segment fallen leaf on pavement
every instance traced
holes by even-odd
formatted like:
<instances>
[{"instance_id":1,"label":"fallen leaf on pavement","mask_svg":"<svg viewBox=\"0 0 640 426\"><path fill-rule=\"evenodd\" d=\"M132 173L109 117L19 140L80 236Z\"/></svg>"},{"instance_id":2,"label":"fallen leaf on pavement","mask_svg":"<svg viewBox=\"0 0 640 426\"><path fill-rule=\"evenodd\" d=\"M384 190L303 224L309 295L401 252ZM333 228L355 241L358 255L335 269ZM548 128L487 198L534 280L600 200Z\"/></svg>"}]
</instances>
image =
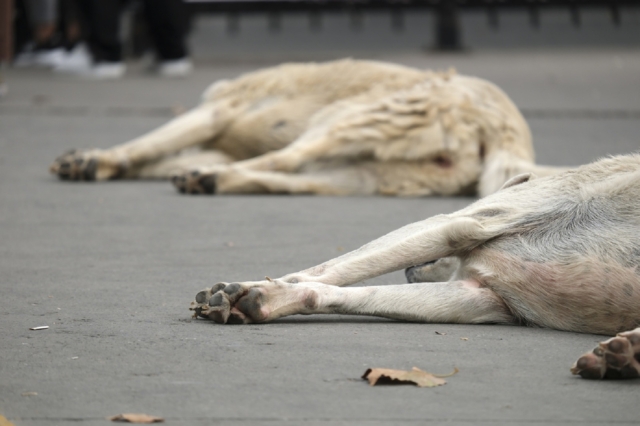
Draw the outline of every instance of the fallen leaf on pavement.
<instances>
[{"instance_id":1,"label":"fallen leaf on pavement","mask_svg":"<svg viewBox=\"0 0 640 426\"><path fill-rule=\"evenodd\" d=\"M460 340L466 341L470 340L466 337L461 337Z\"/></svg>"},{"instance_id":2,"label":"fallen leaf on pavement","mask_svg":"<svg viewBox=\"0 0 640 426\"><path fill-rule=\"evenodd\" d=\"M5 416L0 415L0 426L14 426L14 424L4 417Z\"/></svg>"},{"instance_id":3,"label":"fallen leaf on pavement","mask_svg":"<svg viewBox=\"0 0 640 426\"><path fill-rule=\"evenodd\" d=\"M120 414L109 418L109 420L116 422L123 422L143 424L157 423L164 422L164 418L152 416L145 414L126 413L124 414Z\"/></svg>"},{"instance_id":4,"label":"fallen leaf on pavement","mask_svg":"<svg viewBox=\"0 0 640 426\"><path fill-rule=\"evenodd\" d=\"M436 331L435 330L435 334L440 335L446 335L447 333Z\"/></svg>"},{"instance_id":5,"label":"fallen leaf on pavement","mask_svg":"<svg viewBox=\"0 0 640 426\"><path fill-rule=\"evenodd\" d=\"M410 371L376 368L367 370L361 378L368 380L371 386L378 384L414 384L420 387L433 387L447 384L443 377L449 377L459 372L456 367L452 373L445 375L438 375L427 372L415 367Z\"/></svg>"}]
</instances>

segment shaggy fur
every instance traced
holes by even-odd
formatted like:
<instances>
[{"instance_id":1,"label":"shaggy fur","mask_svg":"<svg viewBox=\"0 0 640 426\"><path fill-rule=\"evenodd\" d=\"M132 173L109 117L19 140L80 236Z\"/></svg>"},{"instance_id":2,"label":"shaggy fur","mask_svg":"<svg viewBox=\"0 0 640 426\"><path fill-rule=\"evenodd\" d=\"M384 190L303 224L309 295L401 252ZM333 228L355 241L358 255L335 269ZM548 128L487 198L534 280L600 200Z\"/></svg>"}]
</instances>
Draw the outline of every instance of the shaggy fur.
<instances>
[{"instance_id":1,"label":"shaggy fur","mask_svg":"<svg viewBox=\"0 0 640 426\"><path fill-rule=\"evenodd\" d=\"M518 110L500 89L486 81L449 72L438 73L378 62L343 60L328 63L287 64L250 73L231 81L219 81L205 91L201 105L153 131L129 142L105 150L73 151L58 158L50 169L62 179L79 180L101 180L121 178L171 178L182 193L301 193L337 195L374 194L409 196L478 193L483 196L496 191L506 180L520 173L531 172L541 176L557 173L559 169L535 166L529 127Z\"/></svg>"},{"instance_id":2,"label":"shaggy fur","mask_svg":"<svg viewBox=\"0 0 640 426\"><path fill-rule=\"evenodd\" d=\"M640 326L640 154L605 159L561 174L535 180L529 175L519 176L506 183L504 189L452 214L436 216L401 228L352 252L314 267L273 280L216 285L199 293L191 306L197 315L221 323L248 323L269 321L291 314L335 313L357 315L373 315L408 321L433 322L522 324L583 333L612 334ZM585 377L631 378L640 376L640 332L639 328L602 344L596 351L581 358L572 371ZM407 267L410 284L351 288L342 287Z\"/></svg>"}]
</instances>

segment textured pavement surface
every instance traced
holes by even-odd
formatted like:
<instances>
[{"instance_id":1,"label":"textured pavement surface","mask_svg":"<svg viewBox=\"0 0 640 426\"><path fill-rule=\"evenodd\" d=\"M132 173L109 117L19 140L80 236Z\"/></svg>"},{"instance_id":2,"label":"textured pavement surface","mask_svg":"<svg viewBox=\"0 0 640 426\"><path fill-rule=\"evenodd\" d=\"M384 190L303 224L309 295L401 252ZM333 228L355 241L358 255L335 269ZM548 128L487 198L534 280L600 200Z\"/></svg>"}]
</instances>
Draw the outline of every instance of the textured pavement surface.
<instances>
[{"instance_id":1,"label":"textured pavement surface","mask_svg":"<svg viewBox=\"0 0 640 426\"><path fill-rule=\"evenodd\" d=\"M148 76L137 66L122 81L98 83L53 77L45 72L8 70L11 94L0 103L0 413L16 425L107 425L106 417L125 412L140 412L165 417L167 424L216 425L558 424L636 424L640 381L590 382L571 376L568 369L576 358L604 337L521 327L403 323L367 317L297 316L264 325L220 326L190 318L189 303L197 291L220 280L247 280L293 272L327 260L407 223L465 207L472 198L424 198L420 199L259 196L194 197L177 195L167 182L62 183L47 175L49 161L68 148L108 147L163 123L176 110L193 105L206 84L218 78L231 77L263 64L246 59L221 63L205 62L185 81L166 81ZM529 118L540 163L576 166L604 155L631 152L640 146L640 57L638 48L607 48L594 49L545 49L525 51L476 51L460 55L429 55L413 51L378 52L376 58L422 67L456 69L492 80L508 92ZM427 390L406 386L372 388L359 378L368 367L408 369L414 366L440 374L461 369L445 386ZM368 281L366 285L404 282L403 274L398 272ZM29 327L49 325L48 331L29 331Z\"/></svg>"}]
</instances>

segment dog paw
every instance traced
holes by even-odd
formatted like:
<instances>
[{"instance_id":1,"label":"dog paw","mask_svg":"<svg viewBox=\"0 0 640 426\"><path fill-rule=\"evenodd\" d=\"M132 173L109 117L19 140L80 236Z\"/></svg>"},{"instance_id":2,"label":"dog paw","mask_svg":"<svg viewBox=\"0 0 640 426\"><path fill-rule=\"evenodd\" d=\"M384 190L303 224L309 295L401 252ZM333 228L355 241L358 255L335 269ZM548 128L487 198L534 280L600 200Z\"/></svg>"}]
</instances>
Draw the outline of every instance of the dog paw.
<instances>
[{"instance_id":1,"label":"dog paw","mask_svg":"<svg viewBox=\"0 0 640 426\"><path fill-rule=\"evenodd\" d=\"M572 373L587 379L630 379L640 377L640 327L628 332L620 333L615 337L601 343L592 352L585 354L577 360L571 369Z\"/></svg>"},{"instance_id":2,"label":"dog paw","mask_svg":"<svg viewBox=\"0 0 640 426\"><path fill-rule=\"evenodd\" d=\"M129 167L125 160L113 161L104 151L98 150L83 151L71 150L60 156L50 165L50 172L55 175L64 180L89 181L115 179L124 175Z\"/></svg>"},{"instance_id":3,"label":"dog paw","mask_svg":"<svg viewBox=\"0 0 640 426\"><path fill-rule=\"evenodd\" d=\"M218 283L213 287L199 292L191 304L190 310L196 311L194 316L210 319L220 324L244 324L249 323L262 322L266 320L268 316L268 311L264 310L266 306L265 290L257 287L253 287L236 283Z\"/></svg>"},{"instance_id":4,"label":"dog paw","mask_svg":"<svg viewBox=\"0 0 640 426\"><path fill-rule=\"evenodd\" d=\"M283 316L301 313L311 313L317 306L317 292L310 286L302 286L283 282L279 280L262 282L242 283L219 283L212 287L199 292L191 304L190 310L194 311L194 316L209 319L220 324L242 324L266 322Z\"/></svg>"},{"instance_id":5,"label":"dog paw","mask_svg":"<svg viewBox=\"0 0 640 426\"><path fill-rule=\"evenodd\" d=\"M176 188L180 193L197 194L216 194L216 173L203 173L197 170L188 172L178 175L172 177L172 182Z\"/></svg>"}]
</instances>

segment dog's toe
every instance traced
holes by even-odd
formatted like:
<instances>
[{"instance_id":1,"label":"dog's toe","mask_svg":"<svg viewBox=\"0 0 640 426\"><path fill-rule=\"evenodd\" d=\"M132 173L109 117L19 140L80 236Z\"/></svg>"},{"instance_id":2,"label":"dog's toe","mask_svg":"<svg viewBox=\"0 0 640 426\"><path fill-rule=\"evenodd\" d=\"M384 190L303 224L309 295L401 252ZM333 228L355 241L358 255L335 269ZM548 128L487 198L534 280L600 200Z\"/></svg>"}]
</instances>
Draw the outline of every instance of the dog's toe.
<instances>
[{"instance_id":1,"label":"dog's toe","mask_svg":"<svg viewBox=\"0 0 640 426\"><path fill-rule=\"evenodd\" d=\"M226 283L218 283L210 288L205 289L197 293L195 297L195 300L191 302L190 310L194 311L196 316L204 318L209 318L208 312L211 306L211 301L216 293L225 288Z\"/></svg>"},{"instance_id":2,"label":"dog's toe","mask_svg":"<svg viewBox=\"0 0 640 426\"><path fill-rule=\"evenodd\" d=\"M221 291L214 294L211 298L208 303L209 307L207 314L208 318L219 324L224 324L228 321L230 314L231 308L231 304L228 295L222 291Z\"/></svg>"},{"instance_id":3,"label":"dog's toe","mask_svg":"<svg viewBox=\"0 0 640 426\"><path fill-rule=\"evenodd\" d=\"M640 327L635 330L619 334L615 337L601 343L593 351L582 356L578 360L571 369L572 373L588 379L630 379L640 377Z\"/></svg>"},{"instance_id":4,"label":"dog's toe","mask_svg":"<svg viewBox=\"0 0 640 426\"><path fill-rule=\"evenodd\" d=\"M208 194L215 194L216 192L217 185L216 184L216 175L214 174L210 174L212 175L207 175L200 177L199 182L200 186L202 187L203 193Z\"/></svg>"},{"instance_id":5,"label":"dog's toe","mask_svg":"<svg viewBox=\"0 0 640 426\"><path fill-rule=\"evenodd\" d=\"M216 194L216 174L205 174L196 170L179 175L173 176L171 180L173 184L180 193L197 194Z\"/></svg>"}]
</instances>

